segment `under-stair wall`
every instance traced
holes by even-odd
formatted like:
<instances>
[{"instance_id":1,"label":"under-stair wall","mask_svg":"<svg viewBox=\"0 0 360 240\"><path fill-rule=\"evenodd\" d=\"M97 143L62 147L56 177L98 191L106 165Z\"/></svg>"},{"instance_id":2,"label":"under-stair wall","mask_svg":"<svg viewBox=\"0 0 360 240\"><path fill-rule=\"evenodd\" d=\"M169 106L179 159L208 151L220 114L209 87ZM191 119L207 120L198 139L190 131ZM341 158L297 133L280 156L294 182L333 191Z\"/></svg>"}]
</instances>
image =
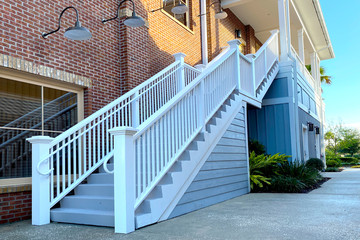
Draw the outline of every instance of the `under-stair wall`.
<instances>
[{"instance_id":1,"label":"under-stair wall","mask_svg":"<svg viewBox=\"0 0 360 240\"><path fill-rule=\"evenodd\" d=\"M212 152L191 184L186 191L169 217L172 218L184 214L236 197L240 196L249 192L248 169L247 139L246 128L246 112L245 107L242 107Z\"/></svg>"},{"instance_id":2,"label":"under-stair wall","mask_svg":"<svg viewBox=\"0 0 360 240\"><path fill-rule=\"evenodd\" d=\"M291 84L293 73L292 75L293 70L291 65L280 66L280 70L263 99L261 108L249 107L248 110L248 117L249 139L252 140L257 140L265 146L265 150L267 154L273 154L280 153L288 155L293 155L291 134L292 122L291 115L292 89Z\"/></svg>"}]
</instances>

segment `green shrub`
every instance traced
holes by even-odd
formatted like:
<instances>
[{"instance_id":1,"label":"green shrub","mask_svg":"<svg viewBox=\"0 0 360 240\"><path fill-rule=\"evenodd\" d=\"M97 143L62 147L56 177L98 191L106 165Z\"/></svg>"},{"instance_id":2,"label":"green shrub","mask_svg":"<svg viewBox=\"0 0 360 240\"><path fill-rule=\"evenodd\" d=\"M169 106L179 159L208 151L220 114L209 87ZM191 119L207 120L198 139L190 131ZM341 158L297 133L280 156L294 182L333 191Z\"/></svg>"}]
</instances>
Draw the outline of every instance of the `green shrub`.
<instances>
[{"instance_id":1,"label":"green shrub","mask_svg":"<svg viewBox=\"0 0 360 240\"><path fill-rule=\"evenodd\" d=\"M308 167L303 163L297 161L293 162L285 162L279 165L276 175L277 176L273 176L271 180L271 184L269 187L272 191L281 192L301 192L308 188L311 188L317 185L317 184L322 178L318 170Z\"/></svg>"},{"instance_id":2,"label":"green shrub","mask_svg":"<svg viewBox=\"0 0 360 240\"><path fill-rule=\"evenodd\" d=\"M337 167L329 167L325 169L325 172L340 172L340 169Z\"/></svg>"},{"instance_id":3,"label":"green shrub","mask_svg":"<svg viewBox=\"0 0 360 240\"><path fill-rule=\"evenodd\" d=\"M341 166L341 162L337 159L327 159L326 162L327 167L339 167Z\"/></svg>"},{"instance_id":4,"label":"green shrub","mask_svg":"<svg viewBox=\"0 0 360 240\"><path fill-rule=\"evenodd\" d=\"M340 160L345 163L357 163L360 161L356 158L352 157L341 157Z\"/></svg>"},{"instance_id":5,"label":"green shrub","mask_svg":"<svg viewBox=\"0 0 360 240\"><path fill-rule=\"evenodd\" d=\"M276 176L271 179L271 188L273 191L280 192L286 192L293 193L300 192L307 187L306 186L301 180L300 180L295 177L287 176L279 175L281 176Z\"/></svg>"},{"instance_id":6,"label":"green shrub","mask_svg":"<svg viewBox=\"0 0 360 240\"><path fill-rule=\"evenodd\" d=\"M306 166L309 167L316 169L320 171L322 171L323 170L325 166L323 161L320 159L316 158L312 158L310 159L306 162Z\"/></svg>"},{"instance_id":7,"label":"green shrub","mask_svg":"<svg viewBox=\"0 0 360 240\"><path fill-rule=\"evenodd\" d=\"M266 153L265 148L265 146L261 144L258 140L249 140L249 151L250 153L255 152L256 155L261 155Z\"/></svg>"},{"instance_id":8,"label":"green shrub","mask_svg":"<svg viewBox=\"0 0 360 240\"><path fill-rule=\"evenodd\" d=\"M261 188L265 185L271 184L270 183L271 178L269 174L266 174L269 172L276 173L277 167L277 165L287 161L287 159L291 156L276 154L271 156L267 156L263 154L259 155L256 155L255 152L251 152L250 155L249 159L250 173L250 181L251 189L254 189L255 186Z\"/></svg>"}]
</instances>

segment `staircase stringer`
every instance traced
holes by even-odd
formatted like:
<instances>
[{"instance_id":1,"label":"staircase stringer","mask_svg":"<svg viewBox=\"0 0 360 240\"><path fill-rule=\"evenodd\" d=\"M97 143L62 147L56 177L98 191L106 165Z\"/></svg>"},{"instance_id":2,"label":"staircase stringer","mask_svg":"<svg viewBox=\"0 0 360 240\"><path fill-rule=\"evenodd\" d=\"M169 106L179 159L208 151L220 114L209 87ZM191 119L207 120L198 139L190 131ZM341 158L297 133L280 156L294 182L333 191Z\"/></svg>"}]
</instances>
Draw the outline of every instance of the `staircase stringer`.
<instances>
[{"instance_id":1,"label":"staircase stringer","mask_svg":"<svg viewBox=\"0 0 360 240\"><path fill-rule=\"evenodd\" d=\"M211 133L205 132L205 138L213 135L213 140L207 148L202 150L203 155L195 167L179 190L175 197L161 215L158 221L162 221L167 220L174 209L190 185L193 181L208 158L232 122L242 107L246 104L243 98L238 95L233 95L238 98L235 102L233 109L232 107L232 112L227 115L226 121L221 126L219 130Z\"/></svg>"}]
</instances>

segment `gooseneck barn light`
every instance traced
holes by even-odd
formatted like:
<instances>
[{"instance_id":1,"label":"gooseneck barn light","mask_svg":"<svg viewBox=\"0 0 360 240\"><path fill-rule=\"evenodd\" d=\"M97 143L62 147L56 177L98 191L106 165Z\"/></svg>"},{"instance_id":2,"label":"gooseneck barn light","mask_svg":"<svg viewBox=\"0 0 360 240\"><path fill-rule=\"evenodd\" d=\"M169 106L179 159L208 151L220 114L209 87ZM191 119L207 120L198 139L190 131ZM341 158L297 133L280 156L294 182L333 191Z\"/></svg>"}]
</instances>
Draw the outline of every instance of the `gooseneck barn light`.
<instances>
[{"instance_id":1,"label":"gooseneck barn light","mask_svg":"<svg viewBox=\"0 0 360 240\"><path fill-rule=\"evenodd\" d=\"M119 11L121 6L124 2L129 1L131 2L133 6L133 10L132 15L131 17L127 17L124 21L124 23L126 26L133 27L140 27L145 25L145 23L144 19L136 15L135 10L135 5L133 0L122 0L119 4L116 12L116 16L112 18L108 19L103 19L102 22L103 23L105 24L106 22L114 20L118 18L119 16Z\"/></svg>"},{"instance_id":2,"label":"gooseneck barn light","mask_svg":"<svg viewBox=\"0 0 360 240\"><path fill-rule=\"evenodd\" d=\"M225 19L228 15L224 10L223 12L223 8L222 10L221 6L219 11L216 11L214 18L217 19ZM219 7L220 5L220 1L216 1L218 2L214 2L209 5L210 8L212 5L219 4ZM209 13L208 11L207 13L198 15L199 16L205 15Z\"/></svg>"},{"instance_id":3,"label":"gooseneck barn light","mask_svg":"<svg viewBox=\"0 0 360 240\"><path fill-rule=\"evenodd\" d=\"M220 11L217 12L214 17L216 18L214 19L224 19L229 15L224 11L223 10L221 7Z\"/></svg>"},{"instance_id":4,"label":"gooseneck barn light","mask_svg":"<svg viewBox=\"0 0 360 240\"><path fill-rule=\"evenodd\" d=\"M189 9L187 5L185 4L180 0L179 1L171 10L172 13L177 14L184 14L189 11ZM154 10L149 11L151 12L154 12L159 10L164 9L165 6L162 7Z\"/></svg>"},{"instance_id":5,"label":"gooseneck barn light","mask_svg":"<svg viewBox=\"0 0 360 240\"><path fill-rule=\"evenodd\" d=\"M47 33L42 33L42 37L46 39L48 36L60 30L61 26L61 19L65 11L69 9L74 9L76 13L76 19L75 26L67 29L66 30L64 34L65 37L72 40L88 40L93 36L87 28L81 26L81 24L79 20L79 15L77 10L75 7L69 6L71 7L66 7L61 13L59 17L58 23L58 27L57 29Z\"/></svg>"}]
</instances>

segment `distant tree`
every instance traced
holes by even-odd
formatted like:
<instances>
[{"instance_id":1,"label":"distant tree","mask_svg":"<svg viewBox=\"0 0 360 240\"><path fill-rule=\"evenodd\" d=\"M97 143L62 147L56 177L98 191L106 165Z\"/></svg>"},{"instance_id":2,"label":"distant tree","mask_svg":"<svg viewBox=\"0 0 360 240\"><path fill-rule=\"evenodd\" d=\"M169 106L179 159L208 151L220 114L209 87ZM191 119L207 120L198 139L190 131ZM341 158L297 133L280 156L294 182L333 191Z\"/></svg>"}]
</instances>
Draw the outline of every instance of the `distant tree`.
<instances>
[{"instance_id":1,"label":"distant tree","mask_svg":"<svg viewBox=\"0 0 360 240\"><path fill-rule=\"evenodd\" d=\"M327 150L334 153L335 156L338 155L339 144L342 139L344 128L340 122L339 124L333 125L329 125L327 130L324 136L325 141L327 142L326 147Z\"/></svg>"},{"instance_id":2,"label":"distant tree","mask_svg":"<svg viewBox=\"0 0 360 240\"><path fill-rule=\"evenodd\" d=\"M354 129L344 129L342 133L342 138L339 144L338 149L340 151L338 152L351 154L352 158L354 155L355 154L360 152L360 132Z\"/></svg>"},{"instance_id":3,"label":"distant tree","mask_svg":"<svg viewBox=\"0 0 360 240\"><path fill-rule=\"evenodd\" d=\"M320 66L320 77L321 83L325 83L330 85L332 83L331 76L326 75L326 71L324 67ZM311 65L306 65L307 70L311 73Z\"/></svg>"}]
</instances>

